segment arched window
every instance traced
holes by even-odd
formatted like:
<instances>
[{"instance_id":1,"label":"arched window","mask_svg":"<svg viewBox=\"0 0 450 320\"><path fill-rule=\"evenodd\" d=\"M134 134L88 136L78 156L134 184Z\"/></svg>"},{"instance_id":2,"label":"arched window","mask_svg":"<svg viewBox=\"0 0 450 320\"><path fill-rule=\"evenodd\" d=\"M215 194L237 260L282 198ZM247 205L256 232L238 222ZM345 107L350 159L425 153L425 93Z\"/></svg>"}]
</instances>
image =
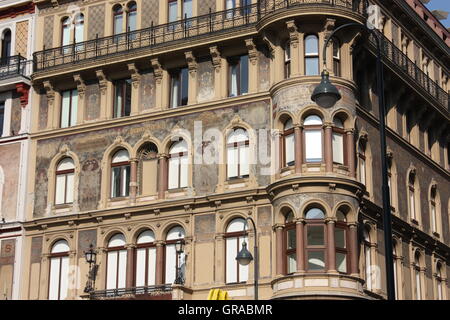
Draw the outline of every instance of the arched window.
<instances>
[{"instance_id":1,"label":"arched window","mask_svg":"<svg viewBox=\"0 0 450 320\"><path fill-rule=\"evenodd\" d=\"M430 207L431 230L434 234L439 235L441 232L441 222L440 207L440 203L437 191L437 185L435 184L431 186L430 195L430 200L429 198L430 205L429 203Z\"/></svg>"},{"instance_id":2,"label":"arched window","mask_svg":"<svg viewBox=\"0 0 450 320\"><path fill-rule=\"evenodd\" d=\"M325 271L326 267L326 249L325 226L325 214L323 210L317 207L312 207L305 212L306 223L306 253L307 265L306 267L309 272Z\"/></svg>"},{"instance_id":3,"label":"arched window","mask_svg":"<svg viewBox=\"0 0 450 320\"><path fill-rule=\"evenodd\" d=\"M61 22L61 26L62 30L61 35L61 46L65 46L70 44L70 37L71 21L69 17L64 17Z\"/></svg>"},{"instance_id":4,"label":"arched window","mask_svg":"<svg viewBox=\"0 0 450 320\"><path fill-rule=\"evenodd\" d=\"M442 269L442 264L439 262L437 262L436 267L435 281L436 281L437 300L445 300L445 283Z\"/></svg>"},{"instance_id":5,"label":"arched window","mask_svg":"<svg viewBox=\"0 0 450 320\"><path fill-rule=\"evenodd\" d=\"M63 158L58 164L56 170L55 198L55 205L68 204L73 202L74 192L74 174L75 168L73 160L70 158Z\"/></svg>"},{"instance_id":6,"label":"arched window","mask_svg":"<svg viewBox=\"0 0 450 320\"><path fill-rule=\"evenodd\" d=\"M333 38L332 40L333 52L333 72L335 76L340 77L341 75L341 62L340 53L340 43L338 39L337 38Z\"/></svg>"},{"instance_id":7,"label":"arched window","mask_svg":"<svg viewBox=\"0 0 450 320\"><path fill-rule=\"evenodd\" d=\"M283 165L284 167L293 166L295 163L295 137L293 123L291 118L289 118L285 121L283 131L283 154L284 158L283 161Z\"/></svg>"},{"instance_id":8,"label":"arched window","mask_svg":"<svg viewBox=\"0 0 450 320\"><path fill-rule=\"evenodd\" d=\"M228 136L227 141L227 179L247 178L249 175L249 138L248 133L245 129L239 128L234 128Z\"/></svg>"},{"instance_id":9,"label":"arched window","mask_svg":"<svg viewBox=\"0 0 450 320\"><path fill-rule=\"evenodd\" d=\"M395 294L395 298L398 299L400 298L399 288L401 288L400 276L401 266L401 261L398 252L398 246L397 242L394 238L393 241L393 246L394 270L394 276Z\"/></svg>"},{"instance_id":10,"label":"arched window","mask_svg":"<svg viewBox=\"0 0 450 320\"><path fill-rule=\"evenodd\" d=\"M317 36L315 35L309 35L305 37L305 67L306 75L319 75L319 41Z\"/></svg>"},{"instance_id":11,"label":"arched window","mask_svg":"<svg viewBox=\"0 0 450 320\"><path fill-rule=\"evenodd\" d=\"M144 230L146 231L141 232L137 238L136 245L136 266L135 283L136 287L147 286L155 285L156 281L156 254L155 237L153 231L149 230Z\"/></svg>"},{"instance_id":12,"label":"arched window","mask_svg":"<svg viewBox=\"0 0 450 320\"><path fill-rule=\"evenodd\" d=\"M49 284L49 292L48 294L49 300L62 300L66 299L68 294L69 280L69 253L70 249L68 244L66 240L58 240L52 246L50 255L49 260L50 265Z\"/></svg>"},{"instance_id":13,"label":"arched window","mask_svg":"<svg viewBox=\"0 0 450 320\"><path fill-rule=\"evenodd\" d=\"M344 132L344 125L341 119L337 117L335 117L334 121L332 140L332 146L333 162L339 164L343 165L346 161L345 152L344 153L345 147Z\"/></svg>"},{"instance_id":14,"label":"arched window","mask_svg":"<svg viewBox=\"0 0 450 320\"><path fill-rule=\"evenodd\" d=\"M181 274L184 280L185 277L185 256L184 252L178 254L176 250L176 242L180 239L184 239L185 235L184 229L180 226L176 226L169 230L166 237L165 254L165 283L170 284L174 282L177 275L177 271L180 267Z\"/></svg>"},{"instance_id":15,"label":"arched window","mask_svg":"<svg viewBox=\"0 0 450 320\"><path fill-rule=\"evenodd\" d=\"M84 15L81 13L77 15L75 19L75 30L74 41L75 43L79 43L84 41Z\"/></svg>"},{"instance_id":16,"label":"arched window","mask_svg":"<svg viewBox=\"0 0 450 320\"><path fill-rule=\"evenodd\" d=\"M114 154L112 158L111 167L111 198L122 197L126 197L129 195L130 173L130 168L129 155L127 150L121 149Z\"/></svg>"},{"instance_id":17,"label":"arched window","mask_svg":"<svg viewBox=\"0 0 450 320\"><path fill-rule=\"evenodd\" d=\"M365 226L363 230L363 245L364 263L365 277L366 283L366 287L368 290L372 290L372 285L373 281L372 276L372 267L371 246L371 238L370 234L371 230L369 226Z\"/></svg>"},{"instance_id":18,"label":"arched window","mask_svg":"<svg viewBox=\"0 0 450 320\"><path fill-rule=\"evenodd\" d=\"M7 62L8 64L8 59L11 55L11 30L9 29L7 29L3 32L2 37L2 41L1 45L2 45L1 51L2 49L1 54L2 62L6 64Z\"/></svg>"},{"instance_id":19,"label":"arched window","mask_svg":"<svg viewBox=\"0 0 450 320\"><path fill-rule=\"evenodd\" d=\"M231 221L228 225L226 231L225 237L226 241L226 283L237 283L244 282L248 280L248 266L242 266L236 261L236 257L238 253L241 249L244 241L248 244L247 232L245 231L246 225L246 221L242 218L236 218Z\"/></svg>"},{"instance_id":20,"label":"arched window","mask_svg":"<svg viewBox=\"0 0 450 320\"><path fill-rule=\"evenodd\" d=\"M322 120L319 116L315 115L310 115L305 118L304 123L304 129L305 155L305 162L322 162L323 147L322 146Z\"/></svg>"},{"instance_id":21,"label":"arched window","mask_svg":"<svg viewBox=\"0 0 450 320\"><path fill-rule=\"evenodd\" d=\"M152 195L157 193L158 189L158 176L159 172L158 155L158 149L156 145L152 143L148 142L141 147L138 152L138 195Z\"/></svg>"},{"instance_id":22,"label":"arched window","mask_svg":"<svg viewBox=\"0 0 450 320\"><path fill-rule=\"evenodd\" d=\"M188 149L187 142L181 138L179 141L173 143L169 151L169 181L168 188L171 189L184 188L188 186Z\"/></svg>"},{"instance_id":23,"label":"arched window","mask_svg":"<svg viewBox=\"0 0 450 320\"><path fill-rule=\"evenodd\" d=\"M348 230L346 213L344 209L337 210L336 216L337 220L335 228L335 237L336 259L336 270L341 273L348 273L348 266L349 262L348 255Z\"/></svg>"},{"instance_id":24,"label":"arched window","mask_svg":"<svg viewBox=\"0 0 450 320\"><path fill-rule=\"evenodd\" d=\"M129 2L127 6L127 30L125 31L135 31L137 28L137 7L136 2L132 1L133 2Z\"/></svg>"},{"instance_id":25,"label":"arched window","mask_svg":"<svg viewBox=\"0 0 450 320\"><path fill-rule=\"evenodd\" d=\"M116 35L121 34L123 31L123 9L121 5L118 4L113 7L113 34Z\"/></svg>"},{"instance_id":26,"label":"arched window","mask_svg":"<svg viewBox=\"0 0 450 320\"><path fill-rule=\"evenodd\" d=\"M358 171L359 181L364 185L366 185L367 172L366 163L366 142L362 139L361 138L358 144Z\"/></svg>"},{"instance_id":27,"label":"arched window","mask_svg":"<svg viewBox=\"0 0 450 320\"><path fill-rule=\"evenodd\" d=\"M413 220L417 222L418 220L418 214L416 204L417 191L416 188L416 180L415 171L411 171L409 174L408 179L408 199L410 218Z\"/></svg>"},{"instance_id":28,"label":"arched window","mask_svg":"<svg viewBox=\"0 0 450 320\"><path fill-rule=\"evenodd\" d=\"M286 265L285 274L291 274L297 271L297 260L296 251L297 245L296 228L296 224L294 220L294 214L290 209L285 215L285 225L284 229L285 237L284 235L285 244L284 242Z\"/></svg>"},{"instance_id":29,"label":"arched window","mask_svg":"<svg viewBox=\"0 0 450 320\"><path fill-rule=\"evenodd\" d=\"M290 41L286 41L284 47L284 74L286 79L289 78L290 78L291 72L291 54Z\"/></svg>"},{"instance_id":30,"label":"arched window","mask_svg":"<svg viewBox=\"0 0 450 320\"><path fill-rule=\"evenodd\" d=\"M127 258L127 251L124 244L126 244L124 234L119 233L112 236L108 242L107 253L106 283L106 289L120 289L126 287L126 280Z\"/></svg>"},{"instance_id":31,"label":"arched window","mask_svg":"<svg viewBox=\"0 0 450 320\"><path fill-rule=\"evenodd\" d=\"M421 272L421 254L417 250L414 255L414 272L415 292L415 299L418 300L422 300L423 298L422 283L421 277L422 279Z\"/></svg>"}]
</instances>

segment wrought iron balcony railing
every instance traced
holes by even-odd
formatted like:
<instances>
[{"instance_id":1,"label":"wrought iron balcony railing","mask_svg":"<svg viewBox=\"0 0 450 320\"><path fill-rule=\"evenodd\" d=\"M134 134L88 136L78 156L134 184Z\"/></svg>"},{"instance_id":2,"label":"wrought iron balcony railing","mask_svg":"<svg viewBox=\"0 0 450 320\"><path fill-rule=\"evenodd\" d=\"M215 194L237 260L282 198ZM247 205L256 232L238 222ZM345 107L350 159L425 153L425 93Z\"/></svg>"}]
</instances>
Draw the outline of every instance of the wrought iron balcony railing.
<instances>
[{"instance_id":1,"label":"wrought iron balcony railing","mask_svg":"<svg viewBox=\"0 0 450 320\"><path fill-rule=\"evenodd\" d=\"M78 63L97 58L135 51L141 49L155 47L179 40L189 39L208 34L242 28L253 25L270 14L291 8L312 6L319 7L338 7L362 14L364 10L364 1L358 0L261 0L256 4L250 5L217 12L211 12L207 14L160 25L153 26L146 28L106 37L98 38L65 46L42 50L34 53L34 71L36 72L59 66Z\"/></svg>"},{"instance_id":2,"label":"wrought iron balcony railing","mask_svg":"<svg viewBox=\"0 0 450 320\"><path fill-rule=\"evenodd\" d=\"M0 80L2 80L18 76L21 76L29 79L32 72L32 60L28 60L20 55L15 55L17 56L12 56L4 58L0 58Z\"/></svg>"},{"instance_id":3,"label":"wrought iron balcony railing","mask_svg":"<svg viewBox=\"0 0 450 320\"><path fill-rule=\"evenodd\" d=\"M121 299L134 298L137 296L147 295L148 296L155 296L166 295L172 292L172 288L171 285L164 284L164 285L145 286L129 288L113 289L102 290L98 291L94 291L89 294L89 298L92 300L113 299Z\"/></svg>"},{"instance_id":4,"label":"wrought iron balcony railing","mask_svg":"<svg viewBox=\"0 0 450 320\"><path fill-rule=\"evenodd\" d=\"M448 93L446 92L424 72L385 36L379 32L377 32L381 40L381 50L384 57L387 61L393 64L397 71L398 71L412 81L417 84L424 90L440 105L448 112L450 110ZM372 34L369 36L369 43L376 49L376 40Z\"/></svg>"}]
</instances>

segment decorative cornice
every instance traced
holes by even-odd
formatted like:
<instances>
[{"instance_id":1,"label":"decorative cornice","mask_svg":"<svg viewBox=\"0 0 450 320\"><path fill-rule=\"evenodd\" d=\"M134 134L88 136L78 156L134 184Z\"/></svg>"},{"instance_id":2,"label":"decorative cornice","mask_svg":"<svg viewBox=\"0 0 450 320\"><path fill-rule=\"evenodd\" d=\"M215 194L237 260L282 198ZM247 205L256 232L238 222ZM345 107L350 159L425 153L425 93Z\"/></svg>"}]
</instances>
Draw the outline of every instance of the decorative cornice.
<instances>
[{"instance_id":1,"label":"decorative cornice","mask_svg":"<svg viewBox=\"0 0 450 320\"><path fill-rule=\"evenodd\" d=\"M256 48L256 45L253 39L251 38L247 39L245 39L245 44L248 51L248 54L250 62L254 65L256 65L258 58L258 52Z\"/></svg>"}]
</instances>

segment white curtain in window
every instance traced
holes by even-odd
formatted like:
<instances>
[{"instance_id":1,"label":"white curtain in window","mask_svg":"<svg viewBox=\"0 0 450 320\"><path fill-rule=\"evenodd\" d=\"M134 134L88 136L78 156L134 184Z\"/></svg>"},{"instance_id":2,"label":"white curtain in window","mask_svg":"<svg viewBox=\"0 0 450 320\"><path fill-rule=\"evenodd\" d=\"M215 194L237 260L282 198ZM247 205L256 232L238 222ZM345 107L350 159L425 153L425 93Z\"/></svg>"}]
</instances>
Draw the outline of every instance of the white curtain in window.
<instances>
[{"instance_id":1,"label":"white curtain in window","mask_svg":"<svg viewBox=\"0 0 450 320\"><path fill-rule=\"evenodd\" d=\"M70 91L63 91L62 96L62 100L61 119L61 128L64 128L69 127L70 106L70 100L71 94L70 96Z\"/></svg>"},{"instance_id":2,"label":"white curtain in window","mask_svg":"<svg viewBox=\"0 0 450 320\"><path fill-rule=\"evenodd\" d=\"M232 65L231 68L231 81L230 96L237 96L238 94L238 66L236 65Z\"/></svg>"},{"instance_id":3,"label":"white curtain in window","mask_svg":"<svg viewBox=\"0 0 450 320\"><path fill-rule=\"evenodd\" d=\"M168 167L169 173L169 184L168 189L173 189L178 188L179 184L179 169L180 159L177 157L173 157L169 159L169 169Z\"/></svg>"},{"instance_id":4,"label":"white curtain in window","mask_svg":"<svg viewBox=\"0 0 450 320\"><path fill-rule=\"evenodd\" d=\"M238 281L238 276L237 272L239 272L239 282L248 281L248 266L241 266L236 260L237 253L241 250L243 241L247 243L248 248L248 241L247 237L234 237L226 239L226 283L233 283Z\"/></svg>"},{"instance_id":5,"label":"white curtain in window","mask_svg":"<svg viewBox=\"0 0 450 320\"><path fill-rule=\"evenodd\" d=\"M66 19L68 20L64 20L63 24L62 35L62 46L64 46L70 44L70 22L68 18Z\"/></svg>"},{"instance_id":6,"label":"white curtain in window","mask_svg":"<svg viewBox=\"0 0 450 320\"><path fill-rule=\"evenodd\" d=\"M333 133L333 139L332 143L333 151L333 162L340 164L344 164L344 148L343 135L340 133Z\"/></svg>"},{"instance_id":7,"label":"white curtain in window","mask_svg":"<svg viewBox=\"0 0 450 320\"><path fill-rule=\"evenodd\" d=\"M322 131L320 130L306 130L305 133L305 141L306 149L305 147L306 157L306 161L309 162L320 162L322 159Z\"/></svg>"},{"instance_id":8,"label":"white curtain in window","mask_svg":"<svg viewBox=\"0 0 450 320\"><path fill-rule=\"evenodd\" d=\"M72 126L76 125L77 121L77 116L78 98L78 91L76 90L72 90L71 93L71 115L70 124L68 125Z\"/></svg>"},{"instance_id":9,"label":"white curtain in window","mask_svg":"<svg viewBox=\"0 0 450 320\"><path fill-rule=\"evenodd\" d=\"M122 33L123 15L121 14L119 14L114 16L114 34L116 35Z\"/></svg>"},{"instance_id":10,"label":"white curtain in window","mask_svg":"<svg viewBox=\"0 0 450 320\"><path fill-rule=\"evenodd\" d=\"M63 257L59 258L50 258L50 275L49 300L62 300L66 299L67 295L69 278L69 257Z\"/></svg>"},{"instance_id":11,"label":"white curtain in window","mask_svg":"<svg viewBox=\"0 0 450 320\"><path fill-rule=\"evenodd\" d=\"M173 77L172 80L172 86L171 91L172 95L171 100L172 98L172 107L174 108L178 106L179 104L179 88L180 84L179 77Z\"/></svg>"},{"instance_id":12,"label":"white curtain in window","mask_svg":"<svg viewBox=\"0 0 450 320\"><path fill-rule=\"evenodd\" d=\"M111 289L126 288L126 272L127 254L127 250L119 250L117 251L113 251L109 252L107 257L108 261L107 270L107 285L106 289Z\"/></svg>"},{"instance_id":13,"label":"white curtain in window","mask_svg":"<svg viewBox=\"0 0 450 320\"><path fill-rule=\"evenodd\" d=\"M227 176L228 178L235 177L238 175L238 148L232 147L228 147L227 150Z\"/></svg>"},{"instance_id":14,"label":"white curtain in window","mask_svg":"<svg viewBox=\"0 0 450 320\"><path fill-rule=\"evenodd\" d=\"M56 190L55 204L63 204L65 201L65 187L66 175L62 175L57 175L56 178L56 185L55 192Z\"/></svg>"}]
</instances>

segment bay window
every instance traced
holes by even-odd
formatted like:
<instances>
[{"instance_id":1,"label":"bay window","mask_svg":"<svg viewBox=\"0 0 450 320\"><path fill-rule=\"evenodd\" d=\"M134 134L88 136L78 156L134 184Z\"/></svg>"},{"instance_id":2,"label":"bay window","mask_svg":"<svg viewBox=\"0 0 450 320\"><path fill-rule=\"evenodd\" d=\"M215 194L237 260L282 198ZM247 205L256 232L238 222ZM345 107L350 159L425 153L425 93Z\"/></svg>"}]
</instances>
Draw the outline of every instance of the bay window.
<instances>
[{"instance_id":1,"label":"bay window","mask_svg":"<svg viewBox=\"0 0 450 320\"><path fill-rule=\"evenodd\" d=\"M236 259L237 254L241 250L243 241L248 244L248 240L246 230L245 232L246 223L245 219L241 218L236 218L231 221L228 225L226 231L225 237L226 255L226 283L237 283L246 282L248 279L248 265L244 266L239 264Z\"/></svg>"},{"instance_id":2,"label":"bay window","mask_svg":"<svg viewBox=\"0 0 450 320\"><path fill-rule=\"evenodd\" d=\"M180 69L172 70L170 73L171 82L170 93L170 105L173 109L179 106L187 105L188 101L188 95L189 75L188 68L182 68Z\"/></svg>"},{"instance_id":3,"label":"bay window","mask_svg":"<svg viewBox=\"0 0 450 320\"><path fill-rule=\"evenodd\" d=\"M49 260L50 267L49 274L49 283L48 300L64 300L68 297L69 281L69 253L70 249L68 244L66 240L57 240L53 245L51 249Z\"/></svg>"},{"instance_id":4,"label":"bay window","mask_svg":"<svg viewBox=\"0 0 450 320\"><path fill-rule=\"evenodd\" d=\"M227 141L227 179L231 179L246 178L249 176L249 138L248 133L245 129L239 128L234 128L228 136Z\"/></svg>"},{"instance_id":5,"label":"bay window","mask_svg":"<svg viewBox=\"0 0 450 320\"><path fill-rule=\"evenodd\" d=\"M344 165L345 155L344 149L345 150L344 130L344 126L342 122L339 118L335 118L334 120L334 124L332 138L332 147L333 161L334 163Z\"/></svg>"},{"instance_id":6,"label":"bay window","mask_svg":"<svg viewBox=\"0 0 450 320\"><path fill-rule=\"evenodd\" d=\"M168 178L169 176L168 187L169 189L173 189L184 188L188 186L188 147L186 141L182 139L178 141L173 143L169 151L169 171Z\"/></svg>"},{"instance_id":7,"label":"bay window","mask_svg":"<svg viewBox=\"0 0 450 320\"><path fill-rule=\"evenodd\" d=\"M248 55L237 56L228 58L229 66L229 87L228 85L229 96L232 97L242 95L248 93L249 77L248 71L249 67Z\"/></svg>"},{"instance_id":8,"label":"bay window","mask_svg":"<svg viewBox=\"0 0 450 320\"><path fill-rule=\"evenodd\" d=\"M319 75L319 41L317 35L309 35L305 37L305 75Z\"/></svg>"},{"instance_id":9,"label":"bay window","mask_svg":"<svg viewBox=\"0 0 450 320\"><path fill-rule=\"evenodd\" d=\"M315 207L308 210L305 215L306 223L306 237L305 241L306 269L310 272L326 271L326 245L325 220L325 215L322 209Z\"/></svg>"},{"instance_id":10,"label":"bay window","mask_svg":"<svg viewBox=\"0 0 450 320\"><path fill-rule=\"evenodd\" d=\"M123 79L114 81L114 94L115 92L114 101L114 112L113 117L116 118L127 116L129 116L131 112L131 90L132 92L131 83L131 79Z\"/></svg>"},{"instance_id":11,"label":"bay window","mask_svg":"<svg viewBox=\"0 0 450 320\"><path fill-rule=\"evenodd\" d=\"M73 126L77 124L77 117L78 109L77 111L78 101L78 93L77 89L62 91L61 95L62 97L60 125L61 128L65 128Z\"/></svg>"},{"instance_id":12,"label":"bay window","mask_svg":"<svg viewBox=\"0 0 450 320\"><path fill-rule=\"evenodd\" d=\"M127 197L129 195L130 173L130 167L129 156L128 151L123 149L118 151L113 155L111 165L111 198L123 197Z\"/></svg>"},{"instance_id":13,"label":"bay window","mask_svg":"<svg viewBox=\"0 0 450 320\"><path fill-rule=\"evenodd\" d=\"M72 158L64 158L58 163L56 171L55 197L55 205L68 204L73 202L74 190L74 171L75 167Z\"/></svg>"},{"instance_id":14,"label":"bay window","mask_svg":"<svg viewBox=\"0 0 450 320\"><path fill-rule=\"evenodd\" d=\"M112 236L109 241L107 246L106 277L106 289L124 289L126 286L127 253L125 246L126 245L124 234L119 233Z\"/></svg>"},{"instance_id":15,"label":"bay window","mask_svg":"<svg viewBox=\"0 0 450 320\"><path fill-rule=\"evenodd\" d=\"M285 121L284 125L283 136L283 166L287 167L289 166L293 166L295 163L295 137L293 123L291 118L290 118Z\"/></svg>"},{"instance_id":16,"label":"bay window","mask_svg":"<svg viewBox=\"0 0 450 320\"><path fill-rule=\"evenodd\" d=\"M180 269L181 274L184 280L185 276L185 256L184 252L178 253L176 250L176 242L180 239L184 239L185 235L184 229L180 226L176 226L169 230L166 237L165 252L165 284L172 284L175 280L177 276L177 270Z\"/></svg>"},{"instance_id":17,"label":"bay window","mask_svg":"<svg viewBox=\"0 0 450 320\"><path fill-rule=\"evenodd\" d=\"M348 273L348 245L347 241L348 237L348 232L346 216L344 212L340 210L338 210L336 215L337 219L335 230L335 236L336 258L336 270L341 273Z\"/></svg>"},{"instance_id":18,"label":"bay window","mask_svg":"<svg viewBox=\"0 0 450 320\"><path fill-rule=\"evenodd\" d=\"M153 231L149 230L144 230L146 231L141 232L137 238L136 245L136 256L135 283L136 287L147 286L155 285L156 281L156 252L155 237Z\"/></svg>"},{"instance_id":19,"label":"bay window","mask_svg":"<svg viewBox=\"0 0 450 320\"><path fill-rule=\"evenodd\" d=\"M305 158L306 162L314 163L315 162L322 162L322 153L323 149L322 144L322 120L319 116L315 115L310 115L305 118L304 123L304 131L305 153Z\"/></svg>"},{"instance_id":20,"label":"bay window","mask_svg":"<svg viewBox=\"0 0 450 320\"><path fill-rule=\"evenodd\" d=\"M297 271L297 258L296 254L297 242L296 225L292 211L289 211L285 217L284 238L285 244L284 242L286 265L286 271L285 269L286 274L291 274Z\"/></svg>"}]
</instances>

